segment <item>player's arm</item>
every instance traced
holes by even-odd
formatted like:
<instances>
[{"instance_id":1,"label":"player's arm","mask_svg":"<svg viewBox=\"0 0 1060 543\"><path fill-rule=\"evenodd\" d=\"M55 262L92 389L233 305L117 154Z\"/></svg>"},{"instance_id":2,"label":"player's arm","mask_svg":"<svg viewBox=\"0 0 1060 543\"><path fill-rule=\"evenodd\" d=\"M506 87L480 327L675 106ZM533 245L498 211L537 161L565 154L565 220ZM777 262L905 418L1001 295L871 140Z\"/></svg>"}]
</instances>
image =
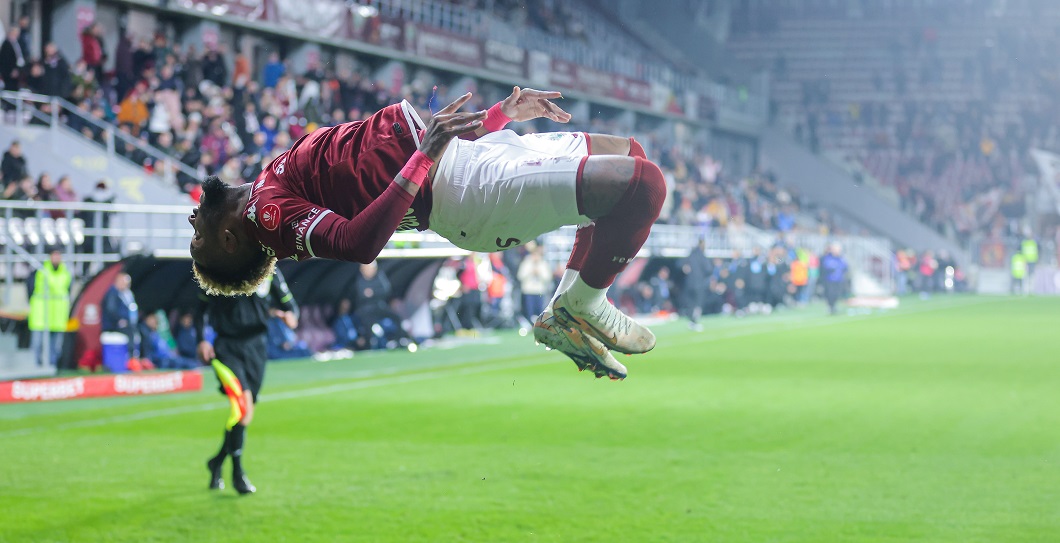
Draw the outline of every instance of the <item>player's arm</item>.
<instances>
[{"instance_id":1,"label":"player's arm","mask_svg":"<svg viewBox=\"0 0 1060 543\"><path fill-rule=\"evenodd\" d=\"M458 99L435 115L428 123L418 151L416 151L398 175L382 194L351 220L328 214L326 224L322 224L313 232L316 236L312 242L315 256L340 260L367 263L375 259L400 225L420 188L427 181L433 164L440 159L448 144L454 137L480 128L487 112L457 113L458 109L470 98L469 94Z\"/></svg>"},{"instance_id":2,"label":"player's arm","mask_svg":"<svg viewBox=\"0 0 1060 543\"><path fill-rule=\"evenodd\" d=\"M460 136L462 139L473 140L492 132L502 130L511 121L520 122L544 117L559 123L568 123L572 116L550 100L562 98L562 94L557 91L543 91L532 89L522 89L516 85L509 97L491 107L482 126L474 131ZM470 98L470 92L464 96Z\"/></svg>"}]
</instances>

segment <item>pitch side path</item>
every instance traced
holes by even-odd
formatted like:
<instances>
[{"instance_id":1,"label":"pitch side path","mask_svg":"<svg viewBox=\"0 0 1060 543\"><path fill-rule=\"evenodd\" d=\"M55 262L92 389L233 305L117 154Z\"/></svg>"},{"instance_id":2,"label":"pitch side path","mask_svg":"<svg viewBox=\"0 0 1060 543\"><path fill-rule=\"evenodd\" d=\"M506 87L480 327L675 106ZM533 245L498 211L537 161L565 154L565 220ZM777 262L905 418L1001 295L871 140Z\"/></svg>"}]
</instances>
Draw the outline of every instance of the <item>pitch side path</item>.
<instances>
[{"instance_id":1,"label":"pitch side path","mask_svg":"<svg viewBox=\"0 0 1060 543\"><path fill-rule=\"evenodd\" d=\"M570 362L513 333L498 333L481 342L420 351L361 355L346 361L272 363L247 443L246 468L260 492L240 499L232 490L210 493L204 464L221 434L227 407L209 374L203 393L0 406L0 541L226 541L500 542L523 541L948 542L1053 541L1060 527L1060 299L940 297L928 301L904 300L898 311L828 317L820 306L740 319L710 318L698 334L681 322L657 325L658 347L648 355L620 358L631 369L628 380L616 383L577 373Z\"/></svg>"}]
</instances>

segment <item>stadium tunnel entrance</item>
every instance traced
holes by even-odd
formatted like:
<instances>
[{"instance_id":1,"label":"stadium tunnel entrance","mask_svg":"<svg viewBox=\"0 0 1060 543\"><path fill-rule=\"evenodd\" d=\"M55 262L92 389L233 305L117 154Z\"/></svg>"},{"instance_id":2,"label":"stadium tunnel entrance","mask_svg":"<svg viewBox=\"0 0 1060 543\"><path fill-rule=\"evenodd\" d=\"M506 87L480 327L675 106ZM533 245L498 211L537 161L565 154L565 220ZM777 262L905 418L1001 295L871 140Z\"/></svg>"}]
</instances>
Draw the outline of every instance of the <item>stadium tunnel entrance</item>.
<instances>
[{"instance_id":1,"label":"stadium tunnel entrance","mask_svg":"<svg viewBox=\"0 0 1060 543\"><path fill-rule=\"evenodd\" d=\"M72 348L59 360L60 369L75 369L85 353L99 352L101 344L103 298L121 272L128 273L140 316L162 310L172 324L181 313L195 310L199 289L193 278L190 259L176 259L137 255L110 264L87 281L72 305L71 318L77 325ZM344 299L355 300L359 264L319 259L300 262L282 261L278 265L302 310L302 317L298 332L311 344L326 344L330 331L330 321L340 300ZM417 315L429 314L428 304L431 299L434 279L446 258L393 258L377 260L380 272L386 274L391 284L395 310L404 318L413 318Z\"/></svg>"}]
</instances>

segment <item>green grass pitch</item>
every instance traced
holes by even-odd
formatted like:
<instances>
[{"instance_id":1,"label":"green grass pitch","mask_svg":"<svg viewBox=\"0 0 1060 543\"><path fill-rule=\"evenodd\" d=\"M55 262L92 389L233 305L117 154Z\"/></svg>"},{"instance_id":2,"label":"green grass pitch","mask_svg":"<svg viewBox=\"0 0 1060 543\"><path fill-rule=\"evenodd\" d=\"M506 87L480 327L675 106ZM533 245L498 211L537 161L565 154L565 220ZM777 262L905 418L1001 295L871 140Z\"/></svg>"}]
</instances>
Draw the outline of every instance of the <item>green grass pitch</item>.
<instances>
[{"instance_id":1,"label":"green grass pitch","mask_svg":"<svg viewBox=\"0 0 1060 543\"><path fill-rule=\"evenodd\" d=\"M1060 299L938 298L906 301L899 310L881 314L829 317L818 307L747 319L708 319L703 333L690 332L682 322L659 325L659 345L651 354L623 359L631 369L629 380L615 383L576 373L573 364L512 333L498 333L492 343L408 353L383 353L337 362L272 364L246 447L246 468L260 492L240 499L232 490L210 493L204 462L220 443L226 408L210 377L200 394L0 406L0 541L208 542L213 541L499 542L981 542L1060 541Z\"/></svg>"}]
</instances>

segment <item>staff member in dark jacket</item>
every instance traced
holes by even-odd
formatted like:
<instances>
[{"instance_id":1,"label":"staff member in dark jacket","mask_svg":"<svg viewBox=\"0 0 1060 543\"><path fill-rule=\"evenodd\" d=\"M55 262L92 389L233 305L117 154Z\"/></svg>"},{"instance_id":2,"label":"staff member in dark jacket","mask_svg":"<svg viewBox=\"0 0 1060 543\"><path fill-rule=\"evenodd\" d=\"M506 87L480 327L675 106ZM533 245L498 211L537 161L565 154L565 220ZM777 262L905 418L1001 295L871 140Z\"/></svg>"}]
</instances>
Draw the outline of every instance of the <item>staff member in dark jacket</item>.
<instances>
[{"instance_id":1,"label":"staff member in dark jacket","mask_svg":"<svg viewBox=\"0 0 1060 543\"><path fill-rule=\"evenodd\" d=\"M820 260L820 267L826 301L829 307L830 314L835 315L837 311L837 302L845 290L848 266L847 262L842 258L840 245L833 243L829 247L827 252Z\"/></svg>"},{"instance_id":2,"label":"staff member in dark jacket","mask_svg":"<svg viewBox=\"0 0 1060 543\"><path fill-rule=\"evenodd\" d=\"M688 305L684 308L694 330L699 328L698 321L702 314L707 297L708 290L710 286L709 281L713 271L711 263L705 253L705 241L701 238L693 251L680 262L685 277L683 287L685 303Z\"/></svg>"},{"instance_id":3,"label":"staff member in dark jacket","mask_svg":"<svg viewBox=\"0 0 1060 543\"><path fill-rule=\"evenodd\" d=\"M115 278L113 286L105 293L102 306L102 331L123 333L128 339L128 357L132 359L137 357L137 353L140 342L137 326L139 315L138 306L131 288L131 277L125 273L119 273Z\"/></svg>"},{"instance_id":4,"label":"staff member in dark jacket","mask_svg":"<svg viewBox=\"0 0 1060 543\"><path fill-rule=\"evenodd\" d=\"M232 297L210 296L200 292L200 304L196 314L195 323L198 339L198 356L201 361L212 364L232 407L221 450L206 463L210 473L209 489L223 489L222 466L227 456L232 457L232 484L241 495L257 491L244 473L241 463L246 428L252 421L255 403L263 382L267 357L266 342L269 317L279 315L292 330L298 326L298 308L281 273L277 269L271 279L265 281L253 295ZM204 341L204 317L208 318L217 335L214 344Z\"/></svg>"}]
</instances>

